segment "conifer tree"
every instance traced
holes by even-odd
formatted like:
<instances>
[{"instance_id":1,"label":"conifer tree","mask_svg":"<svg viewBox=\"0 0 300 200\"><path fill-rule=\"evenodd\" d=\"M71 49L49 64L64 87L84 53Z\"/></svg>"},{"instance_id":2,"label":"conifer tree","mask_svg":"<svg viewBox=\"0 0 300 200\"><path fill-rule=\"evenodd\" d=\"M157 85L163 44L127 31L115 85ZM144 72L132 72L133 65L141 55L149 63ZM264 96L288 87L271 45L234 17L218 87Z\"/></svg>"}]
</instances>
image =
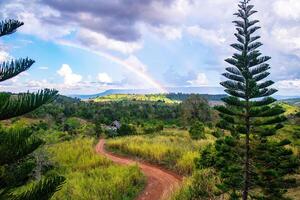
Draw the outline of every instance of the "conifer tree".
<instances>
[{"instance_id":1,"label":"conifer tree","mask_svg":"<svg viewBox=\"0 0 300 200\"><path fill-rule=\"evenodd\" d=\"M250 19L256 12L253 5L250 5L250 0L241 0L238 6L239 8L235 14L239 19L233 22L235 24L237 32L235 36L237 39L237 43L231 45L236 51L231 58L224 60L232 66L225 68L227 72L222 75L229 79L221 83L229 96L223 99L225 106L221 106L217 108L220 113L221 119L221 128L229 130L231 134L217 141L215 147L215 162L214 166L220 174L222 180L222 184L218 185L222 192L230 194L231 199L243 199L280 200L285 199L284 194L287 188L294 186L294 180L287 178L287 175L293 174L299 166L299 162L292 152L285 147L291 142L287 140L281 141L276 138L276 131L282 128L286 118L284 115L284 109L275 103L275 99L270 96L277 92L277 90L269 87L275 83L270 80L264 80L270 75L269 71L270 67L267 62L272 58L262 55L258 49L263 45L259 42L260 36L254 34L261 28L256 24L260 21Z\"/></svg>"},{"instance_id":2,"label":"conifer tree","mask_svg":"<svg viewBox=\"0 0 300 200\"><path fill-rule=\"evenodd\" d=\"M31 174L35 166L35 161L32 154L35 150L43 144L43 141L35 136L30 128L9 128L11 129L0 128L0 199L29 200L43 200L50 199L53 194L58 190L59 190L65 179L58 175L50 174L44 177L40 180L32 181ZM14 94L1 92L0 95L0 120L5 120L25 114L32 111L40 106L53 100L57 95L57 91L46 89L35 93ZM34 61L28 58L3 62L0 66L0 83L14 77L30 68L34 62ZM14 33L24 23L14 20L8 20L0 22L0 37Z\"/></svg>"}]
</instances>

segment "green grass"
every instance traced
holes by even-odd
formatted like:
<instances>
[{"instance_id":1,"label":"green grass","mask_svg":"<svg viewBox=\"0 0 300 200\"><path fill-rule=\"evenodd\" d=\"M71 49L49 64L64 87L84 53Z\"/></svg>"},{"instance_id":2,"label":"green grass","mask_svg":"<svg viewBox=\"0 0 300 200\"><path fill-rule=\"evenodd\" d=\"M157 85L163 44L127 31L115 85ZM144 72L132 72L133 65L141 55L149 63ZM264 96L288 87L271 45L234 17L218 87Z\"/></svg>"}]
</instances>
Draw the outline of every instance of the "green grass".
<instances>
[{"instance_id":1,"label":"green grass","mask_svg":"<svg viewBox=\"0 0 300 200\"><path fill-rule=\"evenodd\" d=\"M188 132L183 130L168 129L159 134L147 135L133 136L121 137L123 138L109 139L106 144L106 145L109 150L143 159L152 163L162 165L181 174L191 174L194 170L195 166L194 159L199 156L199 150L214 141L213 136L209 139L205 140L192 140L189 136Z\"/></svg>"},{"instance_id":2,"label":"green grass","mask_svg":"<svg viewBox=\"0 0 300 200\"><path fill-rule=\"evenodd\" d=\"M285 103L281 103L283 102L279 103L279 105L281 105L285 110L285 112L286 110L285 115L297 114L295 113L300 112L300 107L293 105Z\"/></svg>"},{"instance_id":3,"label":"green grass","mask_svg":"<svg viewBox=\"0 0 300 200\"><path fill-rule=\"evenodd\" d=\"M67 178L66 183L61 190L54 195L53 199L56 200L104 200L130 200L135 198L142 189L144 187L145 179L137 166L119 166L114 164L109 160L103 156L97 154L93 148L94 144L92 139L82 138L49 146L47 150L51 156L51 160L55 163L57 163L57 171Z\"/></svg>"},{"instance_id":4,"label":"green grass","mask_svg":"<svg viewBox=\"0 0 300 200\"><path fill-rule=\"evenodd\" d=\"M109 95L101 97L98 97L93 100L96 102L102 102L121 101L138 101L157 102L163 102L168 104L179 103L181 102L165 97L167 96L163 94L153 94L149 95L139 94L112 94L114 95Z\"/></svg>"}]
</instances>

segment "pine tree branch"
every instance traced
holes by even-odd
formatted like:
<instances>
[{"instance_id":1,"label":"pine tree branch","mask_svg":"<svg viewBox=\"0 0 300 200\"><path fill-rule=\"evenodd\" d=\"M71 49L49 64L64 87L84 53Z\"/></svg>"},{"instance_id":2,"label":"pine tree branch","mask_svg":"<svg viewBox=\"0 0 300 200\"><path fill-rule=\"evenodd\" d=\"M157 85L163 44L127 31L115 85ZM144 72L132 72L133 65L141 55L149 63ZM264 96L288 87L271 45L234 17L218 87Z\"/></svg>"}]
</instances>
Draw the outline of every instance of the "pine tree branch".
<instances>
[{"instance_id":1,"label":"pine tree branch","mask_svg":"<svg viewBox=\"0 0 300 200\"><path fill-rule=\"evenodd\" d=\"M250 70L250 74L253 76L257 75L270 69L270 68L269 64L261 64L261 65L257 67Z\"/></svg>"},{"instance_id":2,"label":"pine tree branch","mask_svg":"<svg viewBox=\"0 0 300 200\"><path fill-rule=\"evenodd\" d=\"M23 59L20 59L8 62L3 62L0 66L0 82L2 82L9 79L14 77L22 72L23 72L27 70L33 65L35 61L27 58Z\"/></svg>"},{"instance_id":3,"label":"pine tree branch","mask_svg":"<svg viewBox=\"0 0 300 200\"><path fill-rule=\"evenodd\" d=\"M0 165L15 163L19 161L21 159L26 157L34 151L42 144L43 144L43 141L36 137L32 136L33 132L28 128L14 128L7 130L3 130L5 129L0 130L0 152L1 156L0 161Z\"/></svg>"},{"instance_id":4,"label":"pine tree branch","mask_svg":"<svg viewBox=\"0 0 300 200\"><path fill-rule=\"evenodd\" d=\"M0 37L14 33L17 29L18 28L23 25L24 25L24 23L16 20L8 19L10 20L1 21L0 24Z\"/></svg>"},{"instance_id":5,"label":"pine tree branch","mask_svg":"<svg viewBox=\"0 0 300 200\"><path fill-rule=\"evenodd\" d=\"M34 110L42 105L50 102L56 98L58 91L54 90L45 89L36 93L28 93L16 95L12 95L11 94L9 98L6 97L6 99L2 105L0 105L0 120L4 120L23 115ZM0 102L3 102L3 99L1 99L1 94L0 96Z\"/></svg>"},{"instance_id":6,"label":"pine tree branch","mask_svg":"<svg viewBox=\"0 0 300 200\"><path fill-rule=\"evenodd\" d=\"M256 107L269 105L277 101L275 100L277 99L275 99L271 97L267 97L259 101L253 101L250 103L251 107Z\"/></svg>"}]
</instances>

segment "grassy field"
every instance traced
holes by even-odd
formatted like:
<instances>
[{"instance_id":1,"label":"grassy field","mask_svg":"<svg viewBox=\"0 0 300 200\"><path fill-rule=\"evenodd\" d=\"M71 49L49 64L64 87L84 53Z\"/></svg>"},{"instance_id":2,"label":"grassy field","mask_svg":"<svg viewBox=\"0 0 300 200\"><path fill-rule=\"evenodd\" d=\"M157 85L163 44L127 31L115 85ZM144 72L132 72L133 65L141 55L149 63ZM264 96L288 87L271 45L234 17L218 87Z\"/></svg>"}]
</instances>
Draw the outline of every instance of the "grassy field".
<instances>
[{"instance_id":1,"label":"grassy field","mask_svg":"<svg viewBox=\"0 0 300 200\"><path fill-rule=\"evenodd\" d=\"M214 142L213 136L207 135L208 139L204 140L192 140L189 135L187 131L183 130L173 129L167 129L159 134L149 135L131 136L113 139L109 139L106 144L106 146L109 150L129 155L157 164L162 165L181 174L191 174L194 170L195 166L194 163L194 159L199 156L199 150L209 144Z\"/></svg>"},{"instance_id":2,"label":"grassy field","mask_svg":"<svg viewBox=\"0 0 300 200\"><path fill-rule=\"evenodd\" d=\"M149 95L137 94L112 94L114 95L109 95L95 98L93 101L98 102L103 102L122 101L139 101L158 102L163 102L168 104L179 103L181 102L165 97L167 96L163 94L153 94Z\"/></svg>"},{"instance_id":3,"label":"grassy field","mask_svg":"<svg viewBox=\"0 0 300 200\"><path fill-rule=\"evenodd\" d=\"M47 148L52 161L58 166L58 171L67 178L66 184L63 186L62 190L56 193L53 199L58 200L64 199L65 200L129 200L134 199L144 186L145 178L140 171L137 166L119 166L114 164L106 158L95 153L93 139L81 138L53 145Z\"/></svg>"}]
</instances>

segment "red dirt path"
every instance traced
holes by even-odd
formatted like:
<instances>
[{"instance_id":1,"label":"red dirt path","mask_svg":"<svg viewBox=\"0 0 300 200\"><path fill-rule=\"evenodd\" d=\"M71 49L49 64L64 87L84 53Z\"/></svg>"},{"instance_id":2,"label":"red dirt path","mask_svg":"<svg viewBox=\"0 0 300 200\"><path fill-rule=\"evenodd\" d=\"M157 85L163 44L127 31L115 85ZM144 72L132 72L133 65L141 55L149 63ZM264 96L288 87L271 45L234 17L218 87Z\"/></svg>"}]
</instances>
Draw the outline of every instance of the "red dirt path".
<instances>
[{"instance_id":1,"label":"red dirt path","mask_svg":"<svg viewBox=\"0 0 300 200\"><path fill-rule=\"evenodd\" d=\"M123 165L130 165L137 164L147 178L147 183L145 189L141 193L135 200L167 200L175 190L179 188L183 178L171 172L150 164L133 160L132 159L123 157L107 152L104 147L105 143L105 139L101 139L97 145L96 144L96 149L97 153L101 154L107 157L116 163Z\"/></svg>"}]
</instances>

